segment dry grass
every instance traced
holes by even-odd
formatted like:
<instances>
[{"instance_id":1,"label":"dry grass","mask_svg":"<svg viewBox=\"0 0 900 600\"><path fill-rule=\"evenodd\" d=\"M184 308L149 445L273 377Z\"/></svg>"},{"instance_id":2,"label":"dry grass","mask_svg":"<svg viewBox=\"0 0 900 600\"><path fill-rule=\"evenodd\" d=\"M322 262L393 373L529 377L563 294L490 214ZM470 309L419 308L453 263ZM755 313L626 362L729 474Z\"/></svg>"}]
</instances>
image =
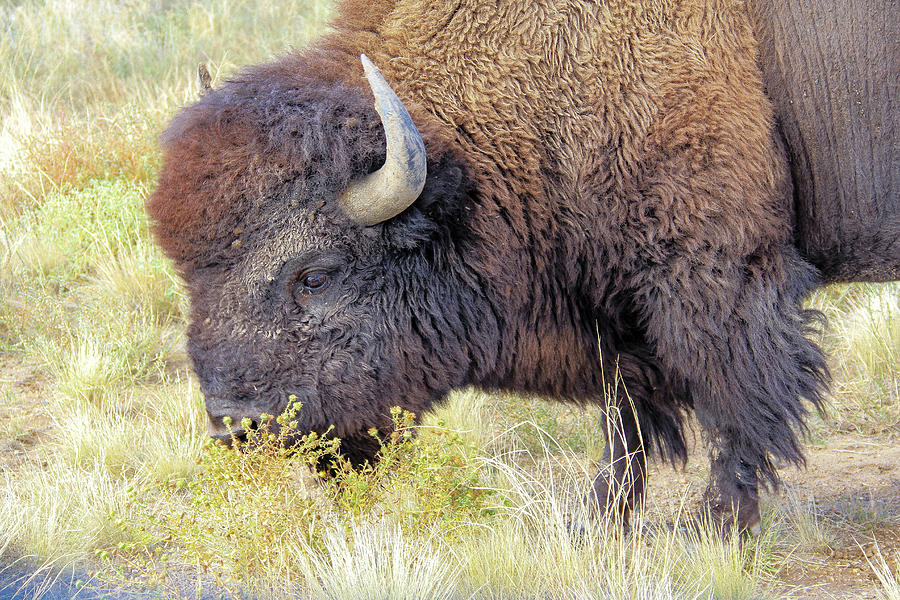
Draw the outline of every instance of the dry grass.
<instances>
[{"instance_id":1,"label":"dry grass","mask_svg":"<svg viewBox=\"0 0 900 600\"><path fill-rule=\"evenodd\" d=\"M136 2L29 0L0 6L5 35L0 46L0 351L26 367L1 376L0 448L16 448L0 473L0 558L5 563L26 557L49 582L71 569L100 571L89 584L152 585L165 594L193 597L198 581L258 597L375 598L754 598L765 596L774 563L798 545L812 549L831 543L829 528L801 498L767 514L771 531L755 543L740 545L700 534L692 537L653 527L650 535L621 535L616 524L583 520L584 535L574 537L566 524L584 512L582 501L604 442L599 412L528 399L461 391L424 420L417 436L396 440L383 467L312 486L296 458L275 453L240 456L204 448L206 417L183 350L184 301L172 270L150 241L143 203L159 164L156 136L176 107L197 96L196 64L203 60L220 79L240 64L256 62L319 34L331 9L329 2ZM820 423L817 431L895 432L900 422L897 369L900 328L897 285L836 287L817 294L811 304L828 314L832 327L827 339L836 376L834 420ZM872 563L888 598L896 599L896 557ZM677 521L681 512L655 512Z\"/></svg>"},{"instance_id":2,"label":"dry grass","mask_svg":"<svg viewBox=\"0 0 900 600\"><path fill-rule=\"evenodd\" d=\"M803 496L791 488L787 488L777 498L777 504L768 508L766 529L772 531L777 540L776 545L777 549L785 553L799 552L827 554L835 544L834 525L824 518L814 499L809 496Z\"/></svg>"},{"instance_id":3,"label":"dry grass","mask_svg":"<svg viewBox=\"0 0 900 600\"><path fill-rule=\"evenodd\" d=\"M896 552L891 556L885 556L879 550L873 560L869 560L869 564L882 587L881 599L885 600L900 600L900 552Z\"/></svg>"},{"instance_id":4,"label":"dry grass","mask_svg":"<svg viewBox=\"0 0 900 600\"><path fill-rule=\"evenodd\" d=\"M828 319L829 326L824 345L829 354L829 361L834 377L830 426L838 430L874 434L895 431L900 427L900 352L900 284L863 284L832 286L816 293L809 302L812 307L822 311Z\"/></svg>"}]
</instances>

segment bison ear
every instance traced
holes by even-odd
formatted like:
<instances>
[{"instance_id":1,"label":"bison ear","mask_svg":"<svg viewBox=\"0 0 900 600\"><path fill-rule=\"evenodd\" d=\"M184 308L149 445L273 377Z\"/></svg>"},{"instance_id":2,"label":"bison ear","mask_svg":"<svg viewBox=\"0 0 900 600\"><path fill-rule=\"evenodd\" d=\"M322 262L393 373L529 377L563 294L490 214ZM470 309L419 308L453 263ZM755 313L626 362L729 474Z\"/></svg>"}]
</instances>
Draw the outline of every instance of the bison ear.
<instances>
[{"instance_id":1,"label":"bison ear","mask_svg":"<svg viewBox=\"0 0 900 600\"><path fill-rule=\"evenodd\" d=\"M455 229L460 221L466 194L462 169L446 159L429 166L426 183L418 199L412 207L400 215L384 223L384 236L387 242L397 249L407 251L412 250Z\"/></svg>"},{"instance_id":2,"label":"bison ear","mask_svg":"<svg viewBox=\"0 0 900 600\"><path fill-rule=\"evenodd\" d=\"M200 95L204 95L212 90L212 77L205 63L199 63L198 68L198 74L201 87Z\"/></svg>"}]
</instances>

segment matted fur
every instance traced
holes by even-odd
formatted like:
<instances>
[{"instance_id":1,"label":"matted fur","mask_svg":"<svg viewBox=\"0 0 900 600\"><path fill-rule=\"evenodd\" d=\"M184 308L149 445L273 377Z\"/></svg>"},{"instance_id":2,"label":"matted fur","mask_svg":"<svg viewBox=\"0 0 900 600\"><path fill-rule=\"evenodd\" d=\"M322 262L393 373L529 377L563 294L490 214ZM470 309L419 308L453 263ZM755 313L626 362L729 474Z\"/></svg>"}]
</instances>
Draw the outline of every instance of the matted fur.
<instances>
[{"instance_id":1,"label":"matted fur","mask_svg":"<svg viewBox=\"0 0 900 600\"><path fill-rule=\"evenodd\" d=\"M798 438L809 403L820 408L828 374L821 350L807 337L815 316L800 310L800 299L820 281L792 244L792 182L755 61L758 50L741 1L538 2L344 2L333 32L310 48L245 71L178 115L163 138L165 160L158 187L148 204L156 236L183 275L191 300L190 351L213 419L278 413L291 393L303 400L302 427L322 431L332 425L354 461L369 459L376 448L366 432L371 426L388 427L388 407L399 404L420 414L456 387L468 385L538 394L581 403L606 402L605 384L623 378L616 403L634 402L645 446L675 461L686 458L683 419L693 409L713 445L713 503L755 503L757 482L778 483L773 460L803 461ZM429 157L427 186L415 205L391 221L363 229L340 212L335 199L349 181L378 167L384 159L384 139L357 57L369 55L405 103L422 134ZM326 290L312 292L302 284L310 271L330 277Z\"/></svg>"}]
</instances>

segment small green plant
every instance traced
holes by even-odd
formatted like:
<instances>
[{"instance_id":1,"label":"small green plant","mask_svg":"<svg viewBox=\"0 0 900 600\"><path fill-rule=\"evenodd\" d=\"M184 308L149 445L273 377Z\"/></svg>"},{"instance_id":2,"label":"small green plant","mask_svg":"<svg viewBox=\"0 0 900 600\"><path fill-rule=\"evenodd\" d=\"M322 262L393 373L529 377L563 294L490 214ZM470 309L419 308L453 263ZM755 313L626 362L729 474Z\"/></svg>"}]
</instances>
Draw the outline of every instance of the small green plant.
<instances>
[{"instance_id":1,"label":"small green plant","mask_svg":"<svg viewBox=\"0 0 900 600\"><path fill-rule=\"evenodd\" d=\"M232 432L231 445L208 441L202 455L200 472L192 480L171 480L161 489L131 490L130 514L144 515L141 520L113 519L123 529L122 537L133 541L98 550L111 566L107 575L121 579L127 574L144 573L146 582L154 581L173 564L195 565L222 587L236 592L248 585L259 593L273 581L303 583L296 579L312 553L327 551L325 535L335 536L335 527L349 535L364 523L387 520L414 537L449 521L463 522L483 516L489 492L478 486L478 470L464 459L458 436L448 431L425 431L416 436L415 415L397 408L392 409L392 431L382 439L377 431L370 432L380 443L379 460L355 469L340 453L340 440L327 432L323 434L298 432L297 416L303 406L292 396L286 411L277 417L262 414L260 426L252 429L249 422L241 423L243 435L235 435L234 422L224 421Z\"/></svg>"},{"instance_id":2,"label":"small green plant","mask_svg":"<svg viewBox=\"0 0 900 600\"><path fill-rule=\"evenodd\" d=\"M475 451L458 432L438 427L415 427L415 414L395 406L391 410L392 425L390 433L383 437L377 429L368 432L379 441L380 448L377 460L356 469L341 458L334 465L336 474L327 484L336 506L358 520L370 518L374 512L391 513L407 532L423 533L436 524L452 522L463 523L478 520L488 508L487 499L491 492L480 485L478 464L468 458Z\"/></svg>"},{"instance_id":3,"label":"small green plant","mask_svg":"<svg viewBox=\"0 0 900 600\"><path fill-rule=\"evenodd\" d=\"M296 578L298 564L292 554L298 540L306 547L318 546L317 532L328 512L320 506L321 498L308 491L303 475L339 451L339 439L314 433L298 435L296 417L301 405L293 396L285 412L277 417L263 415L260 428L247 430L245 439L233 434L231 445L208 440L201 458L201 471L191 480L171 479L163 489L131 490L131 502L140 508L134 513L144 515L144 519L135 523L122 519L115 521L137 542L103 550L115 566L128 565L132 571L145 572L149 581L167 563L196 565L224 589L239 590L246 585L266 586L266 580L286 582Z\"/></svg>"}]
</instances>

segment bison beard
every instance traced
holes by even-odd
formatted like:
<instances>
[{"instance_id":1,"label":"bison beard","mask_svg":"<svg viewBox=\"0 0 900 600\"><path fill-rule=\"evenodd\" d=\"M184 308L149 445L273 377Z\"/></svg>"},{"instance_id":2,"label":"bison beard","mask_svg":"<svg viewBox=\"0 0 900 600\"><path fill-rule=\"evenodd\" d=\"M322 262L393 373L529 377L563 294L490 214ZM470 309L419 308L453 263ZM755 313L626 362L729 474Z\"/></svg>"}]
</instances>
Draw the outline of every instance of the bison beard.
<instances>
[{"instance_id":1,"label":"bison beard","mask_svg":"<svg viewBox=\"0 0 900 600\"><path fill-rule=\"evenodd\" d=\"M758 522L759 485L778 485L775 461L803 462L798 433L804 429L805 401L820 409L828 375L822 352L808 337L817 315L800 309L801 298L822 281L792 241L792 189L785 157L753 57L756 47L741 3L717 2L713 20L703 4L621 2L622 12L594 12L595 3L540 1L496 8L486 3L459 11L448 3L345 3L333 35L269 65L251 67L178 114L163 138L165 157L158 187L147 204L157 239L178 267L191 299L189 348L212 422L281 412L291 394L303 401L300 427L320 432L333 425L345 452L358 463L375 457L369 427L390 428L389 407L398 404L420 415L458 386L473 385L606 405L622 416L606 444L608 469L592 486L596 502L627 517L644 492L647 454L657 453L674 462L686 461L684 421L694 411L711 447L710 506L723 524L749 528ZM369 54L408 108L425 144L428 177L417 200L398 215L373 223L341 209L347 187L385 163L385 134L357 57Z\"/></svg>"}]
</instances>

